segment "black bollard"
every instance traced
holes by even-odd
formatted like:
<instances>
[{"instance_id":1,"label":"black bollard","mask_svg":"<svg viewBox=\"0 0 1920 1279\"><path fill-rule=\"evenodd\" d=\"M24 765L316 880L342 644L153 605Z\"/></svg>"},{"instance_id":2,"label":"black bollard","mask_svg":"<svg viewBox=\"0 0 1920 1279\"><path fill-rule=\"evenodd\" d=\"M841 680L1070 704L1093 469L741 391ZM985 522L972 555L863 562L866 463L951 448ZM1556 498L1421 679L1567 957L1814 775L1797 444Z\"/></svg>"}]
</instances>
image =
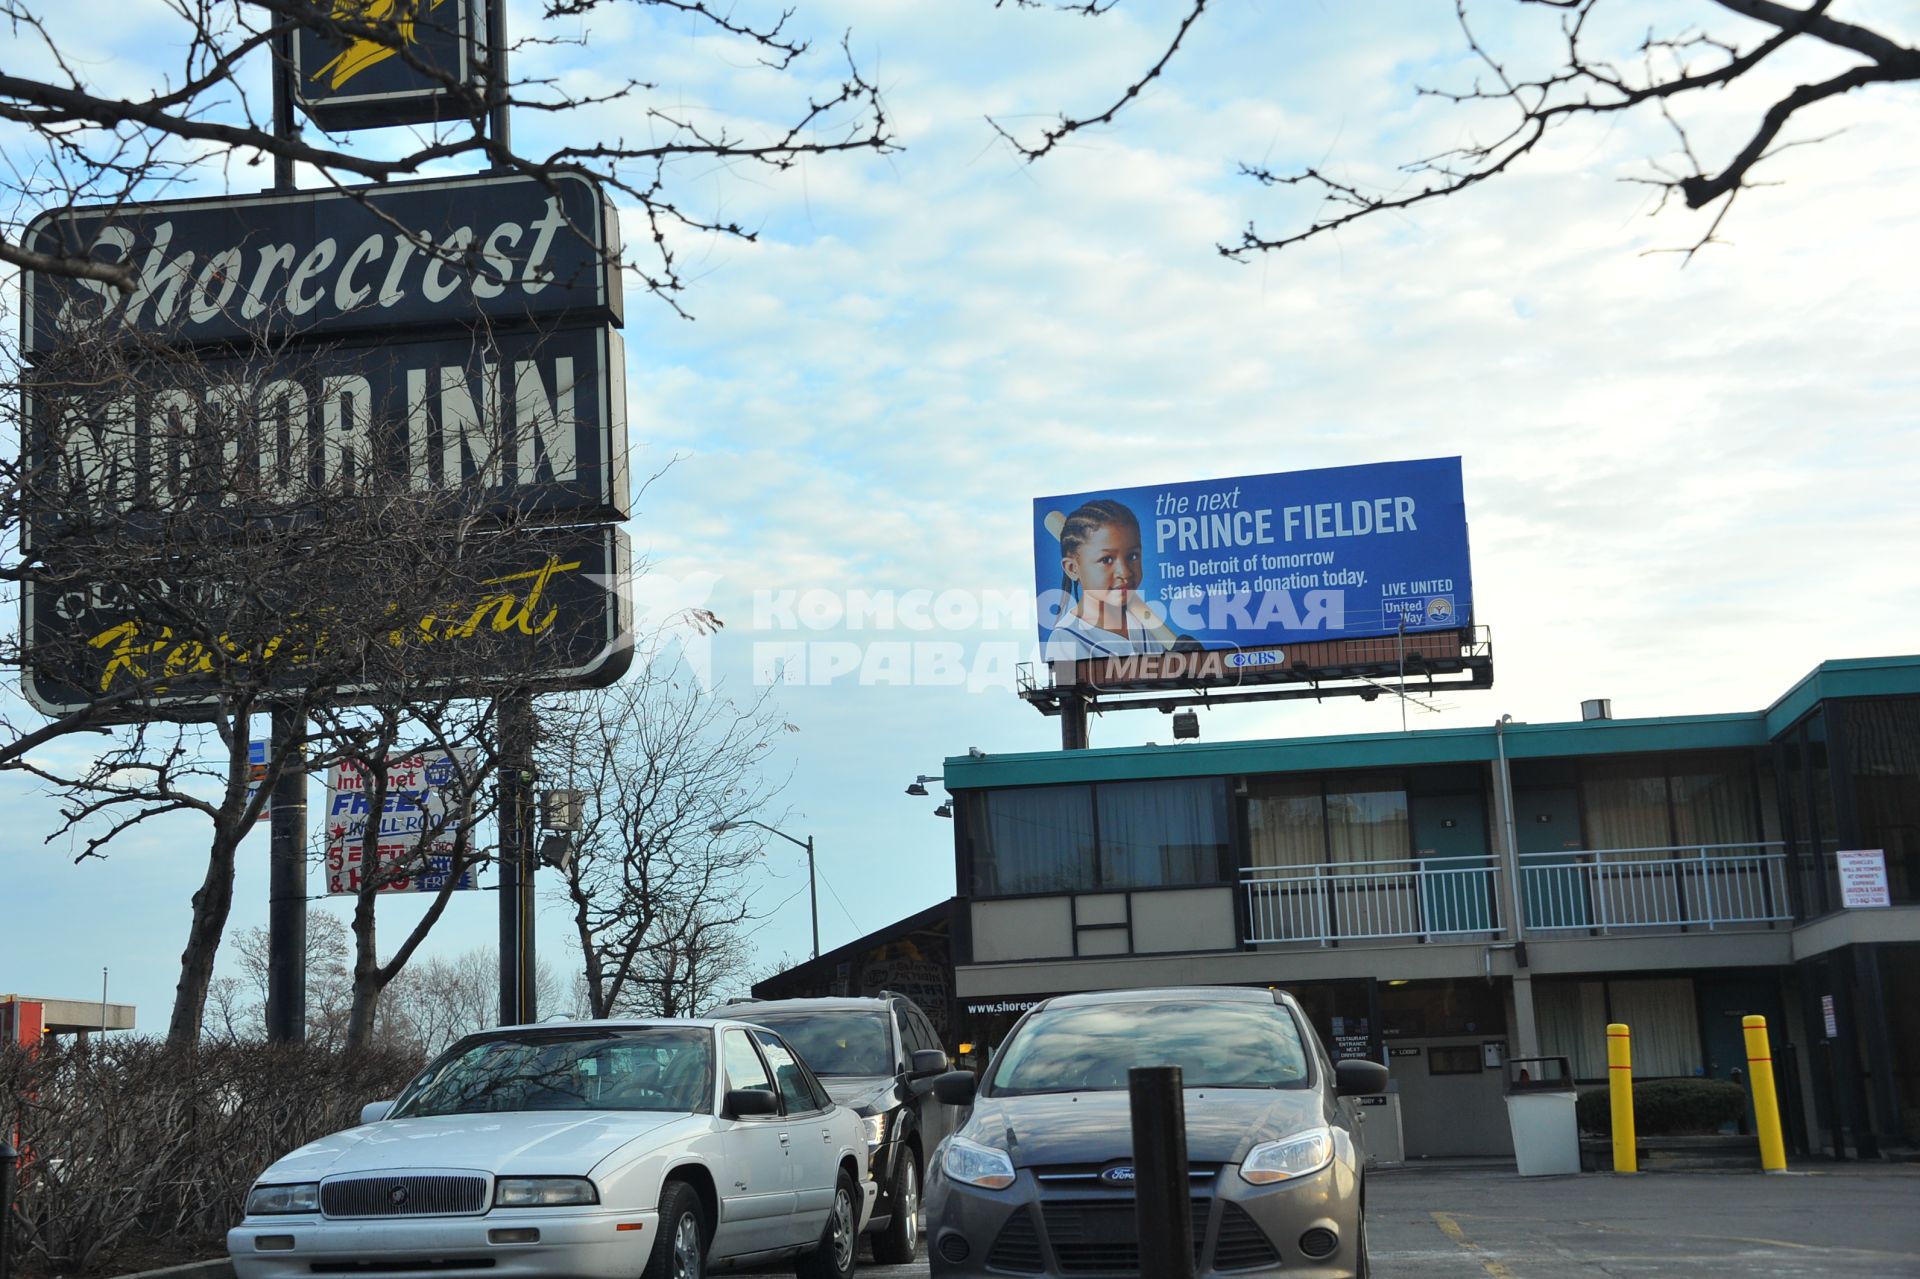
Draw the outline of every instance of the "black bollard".
<instances>
[{"instance_id":1,"label":"black bollard","mask_svg":"<svg viewBox=\"0 0 1920 1279\"><path fill-rule=\"evenodd\" d=\"M1140 1274L1155 1279L1194 1279L1194 1253L1182 1077L1179 1067L1136 1067L1128 1071L1134 1156L1136 1222L1139 1240Z\"/></svg>"}]
</instances>

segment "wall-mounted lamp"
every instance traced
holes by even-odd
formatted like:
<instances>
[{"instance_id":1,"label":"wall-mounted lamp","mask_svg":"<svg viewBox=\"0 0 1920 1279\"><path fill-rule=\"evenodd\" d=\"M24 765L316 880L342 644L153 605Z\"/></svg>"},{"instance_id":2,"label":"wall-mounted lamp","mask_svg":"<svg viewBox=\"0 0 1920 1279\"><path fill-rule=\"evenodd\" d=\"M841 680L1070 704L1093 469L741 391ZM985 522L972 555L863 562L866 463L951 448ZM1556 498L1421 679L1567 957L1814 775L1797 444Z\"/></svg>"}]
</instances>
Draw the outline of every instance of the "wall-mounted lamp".
<instances>
[{"instance_id":1,"label":"wall-mounted lamp","mask_svg":"<svg viewBox=\"0 0 1920 1279\"><path fill-rule=\"evenodd\" d=\"M953 814L952 806L950 802L944 802L934 810L934 815L939 817L952 819Z\"/></svg>"}]
</instances>

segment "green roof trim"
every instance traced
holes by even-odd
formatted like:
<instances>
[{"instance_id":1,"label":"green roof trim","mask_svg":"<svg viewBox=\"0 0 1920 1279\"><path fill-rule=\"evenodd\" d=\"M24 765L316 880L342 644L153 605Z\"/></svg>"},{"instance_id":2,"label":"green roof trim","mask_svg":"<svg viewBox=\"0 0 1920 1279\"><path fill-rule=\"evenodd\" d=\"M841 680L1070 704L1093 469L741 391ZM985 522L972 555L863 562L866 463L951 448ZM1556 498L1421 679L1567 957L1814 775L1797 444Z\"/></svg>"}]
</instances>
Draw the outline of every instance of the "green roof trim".
<instances>
[{"instance_id":1,"label":"green roof trim","mask_svg":"<svg viewBox=\"0 0 1920 1279\"><path fill-rule=\"evenodd\" d=\"M1500 735L1492 726L1302 738L948 757L944 764L944 782L950 791L1003 787L1165 778L1325 771L1491 761L1498 756ZM1838 660L1823 663L1766 710L1743 713L1505 725L1505 749L1510 759L1619 755L1660 751L1762 748L1823 699L1920 693L1920 656Z\"/></svg>"}]
</instances>

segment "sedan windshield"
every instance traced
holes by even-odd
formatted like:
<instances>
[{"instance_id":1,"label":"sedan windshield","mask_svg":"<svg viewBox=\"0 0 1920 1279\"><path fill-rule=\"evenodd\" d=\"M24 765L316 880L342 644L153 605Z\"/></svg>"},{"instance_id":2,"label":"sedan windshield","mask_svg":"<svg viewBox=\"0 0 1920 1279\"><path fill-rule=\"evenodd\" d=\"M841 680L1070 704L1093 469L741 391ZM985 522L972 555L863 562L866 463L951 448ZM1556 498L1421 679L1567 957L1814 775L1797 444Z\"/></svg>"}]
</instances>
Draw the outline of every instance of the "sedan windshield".
<instances>
[{"instance_id":1,"label":"sedan windshield","mask_svg":"<svg viewBox=\"0 0 1920 1279\"><path fill-rule=\"evenodd\" d=\"M992 1095L1051 1092L1121 1090L1128 1088L1128 1069L1138 1066L1180 1066L1185 1087L1268 1088L1304 1086L1308 1077L1307 1055L1294 1020L1285 1008L1269 1004L1186 1001L1133 1001L1059 1008L1035 1014L1003 1049L991 1078Z\"/></svg>"},{"instance_id":2,"label":"sedan windshield","mask_svg":"<svg viewBox=\"0 0 1920 1279\"><path fill-rule=\"evenodd\" d=\"M530 1110L632 1110L704 1113L710 1110L713 1087L711 1033L700 1028L664 1027L627 1030L587 1029L522 1031L472 1037L455 1045L410 1086L391 1113L394 1118Z\"/></svg>"},{"instance_id":3,"label":"sedan windshield","mask_svg":"<svg viewBox=\"0 0 1920 1279\"><path fill-rule=\"evenodd\" d=\"M856 1010L834 1011L816 1010L760 1013L751 1010L741 1015L748 1020L779 1032L818 1076L890 1076L895 1070L887 1016Z\"/></svg>"}]
</instances>

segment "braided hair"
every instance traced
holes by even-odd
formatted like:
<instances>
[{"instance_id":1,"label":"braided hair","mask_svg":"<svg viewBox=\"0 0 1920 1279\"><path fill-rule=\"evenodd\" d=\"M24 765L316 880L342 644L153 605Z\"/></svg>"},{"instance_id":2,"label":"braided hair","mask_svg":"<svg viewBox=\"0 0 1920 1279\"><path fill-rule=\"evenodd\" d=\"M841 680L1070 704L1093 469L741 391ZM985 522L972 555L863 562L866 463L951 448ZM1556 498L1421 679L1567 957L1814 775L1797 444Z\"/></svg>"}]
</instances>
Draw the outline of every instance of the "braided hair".
<instances>
[{"instance_id":1,"label":"braided hair","mask_svg":"<svg viewBox=\"0 0 1920 1279\"><path fill-rule=\"evenodd\" d=\"M1130 530L1138 537L1142 531L1137 515L1126 505L1116 500L1102 498L1083 503L1067 516L1060 532L1060 542L1063 559L1077 554L1083 543L1101 527L1114 526ZM1077 604L1082 598L1079 584L1063 568L1062 593Z\"/></svg>"}]
</instances>

